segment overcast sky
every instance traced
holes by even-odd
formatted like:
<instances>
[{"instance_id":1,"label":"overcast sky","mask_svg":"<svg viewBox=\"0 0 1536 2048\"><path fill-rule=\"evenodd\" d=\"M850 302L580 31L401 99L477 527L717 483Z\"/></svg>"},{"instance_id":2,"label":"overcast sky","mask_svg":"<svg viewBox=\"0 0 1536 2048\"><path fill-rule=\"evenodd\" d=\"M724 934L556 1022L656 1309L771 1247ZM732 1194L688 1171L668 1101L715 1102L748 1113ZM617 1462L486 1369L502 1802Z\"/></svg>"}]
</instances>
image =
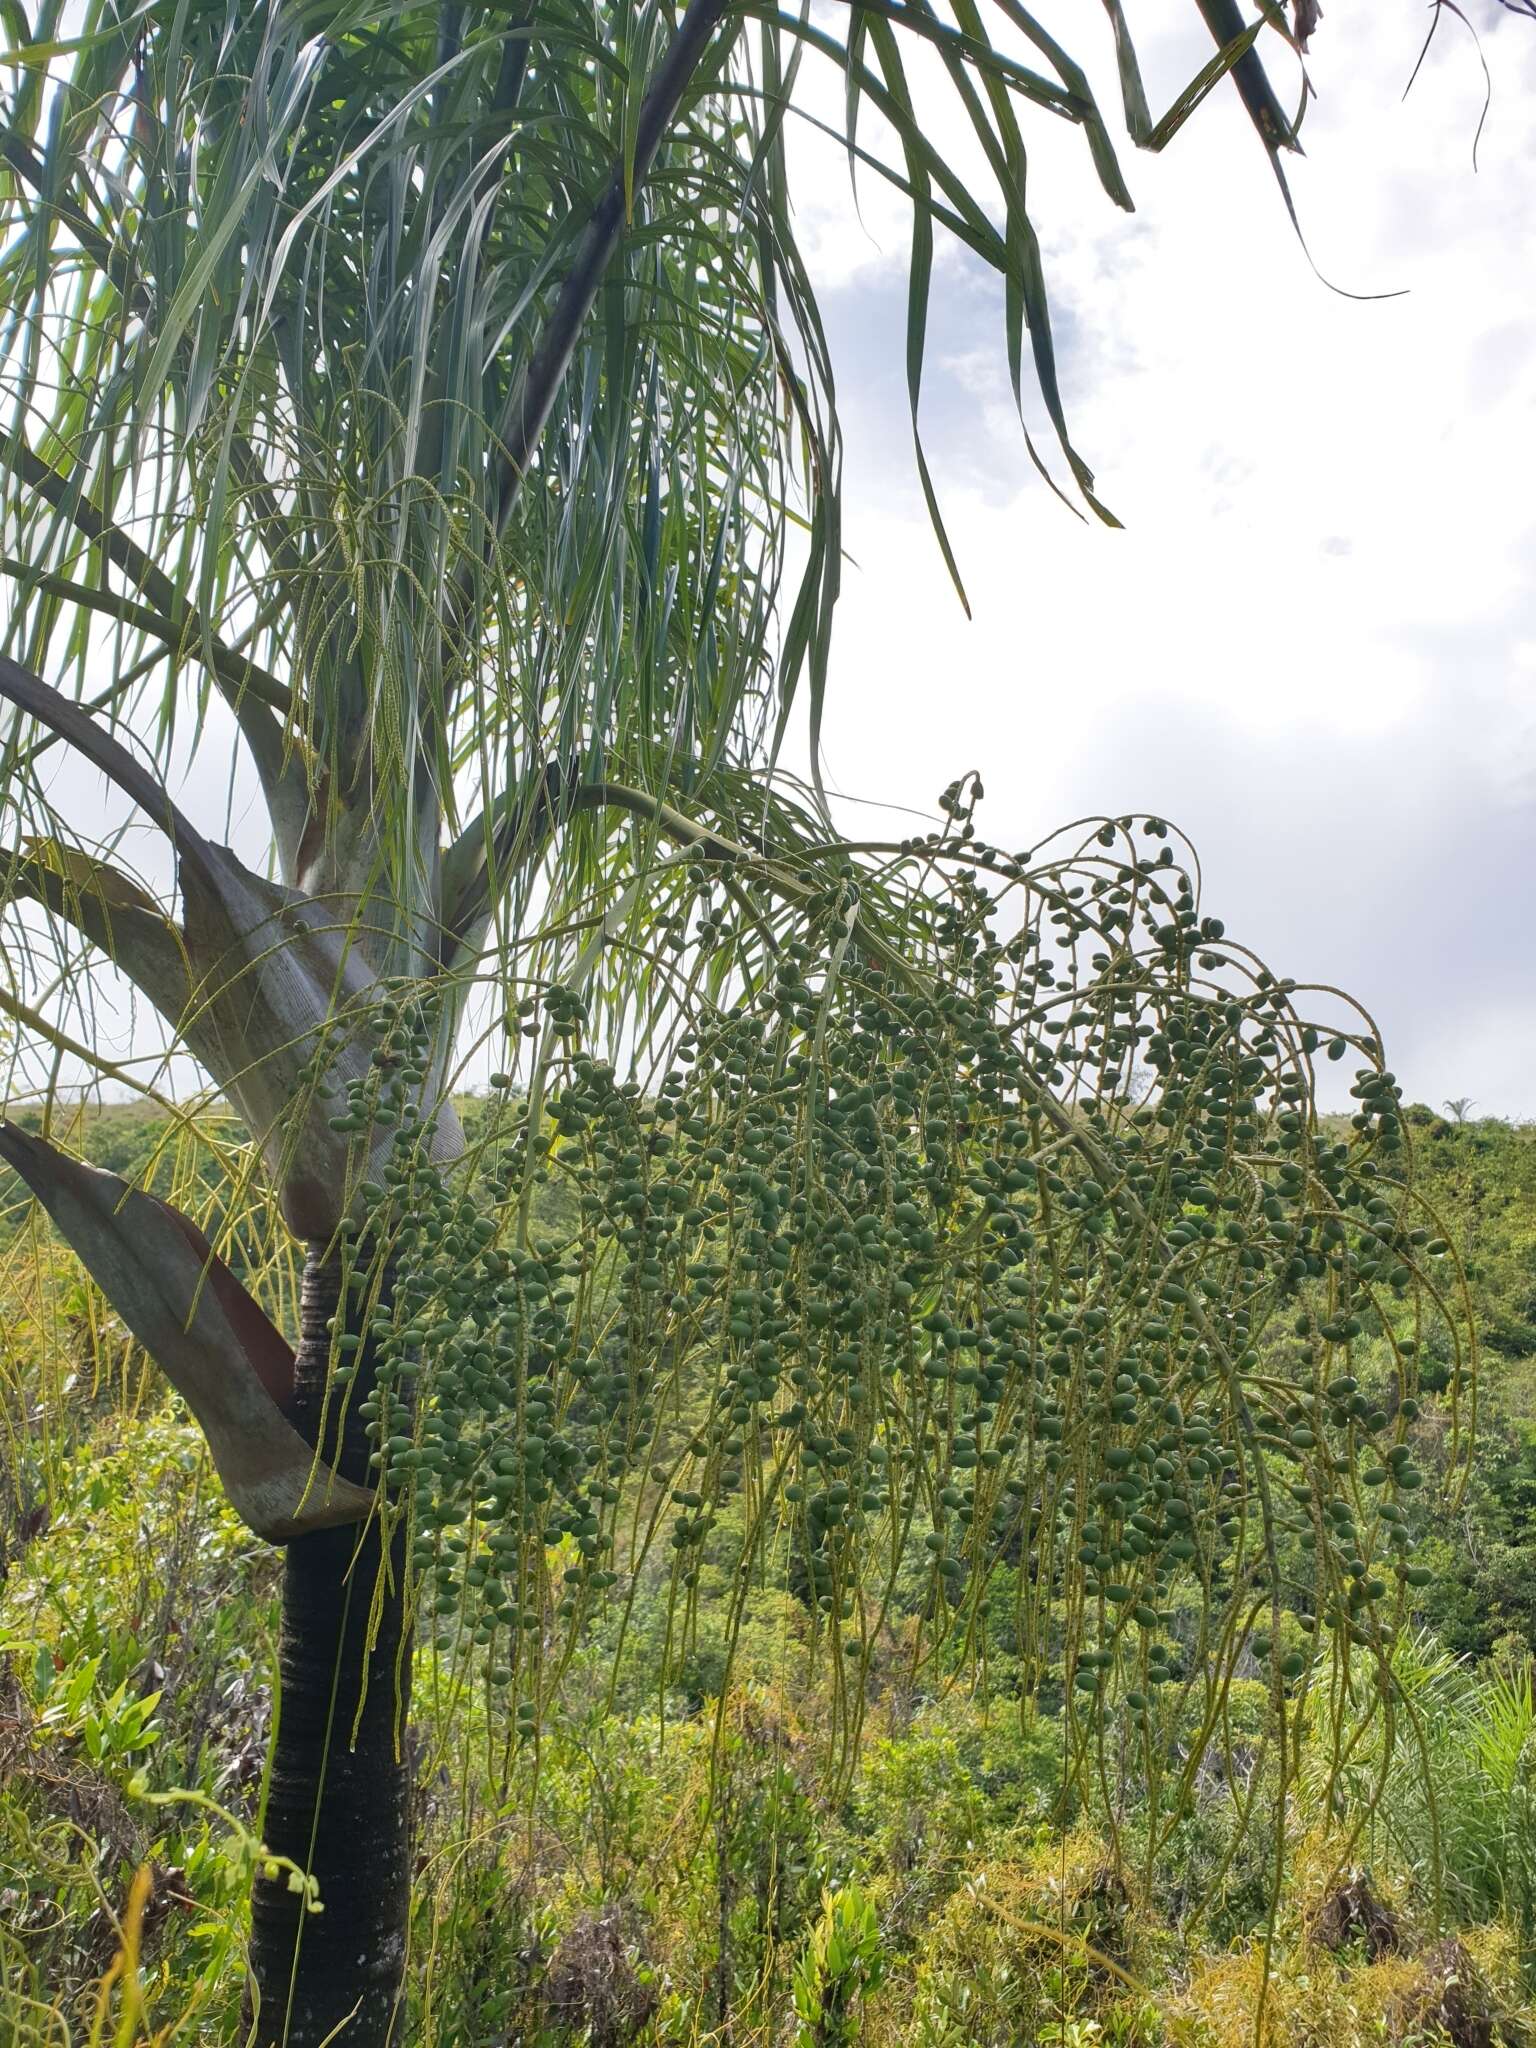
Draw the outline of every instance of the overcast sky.
<instances>
[{"instance_id":1,"label":"overcast sky","mask_svg":"<svg viewBox=\"0 0 1536 2048\"><path fill-rule=\"evenodd\" d=\"M904 369L905 227L873 186L851 207L845 157L808 144L801 216L825 298L849 443L846 595L836 638L825 745L830 780L856 795L925 806L963 768L985 771L984 835L1022 846L1084 811L1159 810L1189 832L1203 860L1207 905L1283 974L1344 984L1373 1010L1410 1097L1474 1096L1485 1113L1536 1117L1536 107L1536 27L1487 0L1466 0L1493 77L1493 102L1472 169L1484 81L1472 38L1448 13L1407 104L1401 99L1429 18L1421 6L1329 6L1308 59L1316 93L1290 180L1317 269L1350 292L1406 295L1362 304L1315 279L1288 223L1266 160L1231 90L1211 98L1161 158L1121 150L1138 213L1117 214L1092 179L1079 133L1039 118L1030 132L1032 209L1042 240L1074 438L1125 532L1074 521L1031 470L1007 385L999 305L969 255L940 253L924 388L924 437L975 615L967 625L931 539L910 456ZM1210 53L1193 6L1150 0L1133 7L1156 115ZM1083 62L1107 111L1119 107L1106 17L1075 0L1047 18Z\"/></svg>"}]
</instances>

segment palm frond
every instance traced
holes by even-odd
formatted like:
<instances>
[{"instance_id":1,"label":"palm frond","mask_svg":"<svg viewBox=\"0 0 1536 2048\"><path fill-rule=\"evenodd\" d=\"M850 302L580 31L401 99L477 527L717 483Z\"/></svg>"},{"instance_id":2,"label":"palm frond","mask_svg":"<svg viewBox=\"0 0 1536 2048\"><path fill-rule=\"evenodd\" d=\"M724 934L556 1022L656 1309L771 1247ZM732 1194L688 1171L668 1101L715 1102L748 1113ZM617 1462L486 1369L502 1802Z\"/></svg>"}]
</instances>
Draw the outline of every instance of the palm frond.
<instances>
[{"instance_id":1,"label":"palm frond","mask_svg":"<svg viewBox=\"0 0 1536 2048\"><path fill-rule=\"evenodd\" d=\"M555 762L568 787L605 779L613 760L653 794L691 797L776 747L806 679L813 737L821 722L840 563L840 447L833 367L795 232L785 126L806 115L800 78L830 64L845 79L847 149L907 195L913 222L907 361L920 476L941 545L949 549L917 418L934 259L944 236L1003 280L1006 352L1022 400L1025 353L1078 493L1103 512L1068 434L1027 177L1026 124L1044 118L1080 126L1109 201L1131 202L1084 68L1019 5L857 4L845 20L702 0L680 13L636 0L589 12L557 0L526 8L282 4L257 12L92 1L67 39L56 6L21 15L0 122L0 347L5 365L6 568L27 600L17 655L44 673L80 666L110 620L112 669L137 676L110 713L133 719L152 703L163 757L189 717L195 740L212 690L232 704L267 790L285 879L322 892L380 872L407 950L440 922L444 848L484 819L529 811ZM1173 109L1179 119L1230 70L1269 146L1277 137L1250 26L1233 36ZM1149 122L1125 20L1110 7L1132 140L1159 148L1173 128ZM947 101L976 140L982 172L961 172L929 139ZM486 894L518 889L519 862L500 875L487 832ZM882 124L876 145L858 140L861 108Z\"/></svg>"}]
</instances>

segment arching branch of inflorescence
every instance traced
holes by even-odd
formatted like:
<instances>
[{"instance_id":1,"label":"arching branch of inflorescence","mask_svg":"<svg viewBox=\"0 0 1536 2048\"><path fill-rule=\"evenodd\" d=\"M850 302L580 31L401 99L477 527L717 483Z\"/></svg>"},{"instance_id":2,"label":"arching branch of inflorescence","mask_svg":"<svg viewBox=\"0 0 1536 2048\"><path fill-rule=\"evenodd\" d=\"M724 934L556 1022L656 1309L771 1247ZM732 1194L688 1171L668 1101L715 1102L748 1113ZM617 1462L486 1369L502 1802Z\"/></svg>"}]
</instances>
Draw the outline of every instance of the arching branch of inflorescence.
<instances>
[{"instance_id":1,"label":"arching branch of inflorescence","mask_svg":"<svg viewBox=\"0 0 1536 2048\"><path fill-rule=\"evenodd\" d=\"M984 1658L991 1605L1007 1582L1026 1707L1059 1706L1074 1780L1107 1772L1111 1707L1157 1805L1179 1806L1241 1650L1259 1654L1285 1732L1391 1691L1389 1647L1419 1573L1407 1556L1418 1357L1449 1358L1452 1428L1463 1424L1473 1358L1459 1269L1415 1193L1410 1136L1373 1026L1335 994L1275 979L1200 909L1197 872L1158 818L1089 820L1036 853L1005 854L976 837L970 782L946 791L947 828L918 840L772 860L708 839L667 865L693 906L692 948L668 955L671 1026L644 1082L594 1032L599 945L582 919L563 974L545 957L508 1021L538 1043L531 1077L496 1076L486 1120L457 1176L425 1165L410 1108L345 1246L351 1285L373 1301L363 1384L384 1513L407 1522L422 1620L528 1743L584 1631L623 1612L648 1557L670 1571L673 1651L682 1656L697 1619L701 1554L727 1552L734 1627L755 1584L786 1583L805 1600L847 1742L896 1590L921 1616L910 1654L937 1673ZM374 1065L336 1121L389 1119L432 1037L437 992L396 982L381 1000ZM772 964L705 995L707 961L745 917L766 926ZM1316 1063L1354 1057L1353 1118L1317 1116ZM1378 1401L1351 1368L1355 1346L1384 1342L1392 1385ZM1194 1650L1170 1645L1171 1602L1195 1599ZM1204 1731L1184 1765L1165 1761L1171 1719ZM360 1367L339 1336L334 1398L347 1401ZM905 896L904 955L882 934L886 908ZM1282 1606L1300 1615L1306 1650L1278 1626Z\"/></svg>"}]
</instances>

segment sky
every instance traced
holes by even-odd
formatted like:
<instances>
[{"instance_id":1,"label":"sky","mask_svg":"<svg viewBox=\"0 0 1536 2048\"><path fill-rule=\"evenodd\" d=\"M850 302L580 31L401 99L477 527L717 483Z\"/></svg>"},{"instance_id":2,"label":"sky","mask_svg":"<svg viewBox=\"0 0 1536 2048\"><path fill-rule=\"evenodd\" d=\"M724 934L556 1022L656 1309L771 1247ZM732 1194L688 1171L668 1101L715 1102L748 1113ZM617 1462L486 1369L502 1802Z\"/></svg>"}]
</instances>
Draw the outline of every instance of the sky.
<instances>
[{"instance_id":1,"label":"sky","mask_svg":"<svg viewBox=\"0 0 1536 2048\"><path fill-rule=\"evenodd\" d=\"M1040 235L1073 438L1124 531L1073 519L1032 470L1007 379L1000 303L975 259L951 246L937 260L921 413L926 448L975 617L966 622L932 538L912 462L905 379L906 228L900 210L863 179L856 211L841 151L801 137L800 215L836 358L848 449L845 595L834 643L824 747L829 782L856 797L927 809L954 774L981 769L988 795L977 825L995 843L1031 846L1052 826L1088 812L1160 811L1189 834L1202 860L1206 905L1282 974L1346 986L1375 1016L1409 1099L1476 1098L1479 1113L1536 1118L1536 76L1536 27L1489 0L1468 0L1494 91L1473 170L1472 149L1485 92L1477 45L1448 13L1409 98L1402 100L1430 15L1397 0L1372 8L1329 6L1311 46L1304 160L1287 168L1316 270L1352 299L1314 276L1234 92L1218 91L1160 157L1119 149L1138 211L1116 212L1093 180L1080 133L1040 116L1030 129L1032 213ZM1212 47L1192 6L1147 0L1132 9L1155 116L1204 62ZM1113 120L1120 104L1105 16L1077 3L1047 13ZM1297 76L1280 49L1271 72L1287 105ZM933 139L955 146L936 99Z\"/></svg>"},{"instance_id":2,"label":"sky","mask_svg":"<svg viewBox=\"0 0 1536 2048\"><path fill-rule=\"evenodd\" d=\"M1410 1099L1474 1098L1478 1113L1536 1119L1536 26L1493 0L1463 0L1493 81L1491 104L1472 165L1485 88L1480 48L1448 11L1411 95L1403 97L1430 15L1406 0L1368 8L1330 5L1313 40L1305 159L1286 164L1314 272L1279 199L1274 178L1229 87L1218 88L1161 156L1135 152L1123 133L1107 16L1081 0L1044 9L1049 24L1085 66L1114 134L1138 210L1116 211L1096 183L1080 131L1039 113L1027 118L1031 202L1054 308L1054 332L1074 441L1123 531L1075 517L1038 479L1008 387L1001 300L974 258L939 239L921 412L926 448L974 615L959 606L924 513L912 456L904 355L908 231L905 204L866 177L853 198L845 153L804 126L791 130L798 227L818 287L837 371L847 446L844 599L836 630L823 745L829 786L860 800L932 814L938 791L970 768L984 775L980 831L995 844L1037 845L1057 825L1089 813L1158 812L1194 841L1204 876L1204 906L1282 975L1341 986L1360 998ZM1207 61L1212 46L1191 0L1128 0L1155 115ZM143 1016L103 978L102 1040L124 1056L145 1045ZM936 146L964 159L947 98L922 99ZM801 76L811 109L841 122L841 95L809 66ZM100 778L60 757L56 794L101 797ZM1294 63L1270 38L1271 70L1288 104L1298 86ZM224 806L178 791L195 816L222 830ZM1036 400L1028 424L1048 452L1051 437ZM253 813L233 821L248 859Z\"/></svg>"}]
</instances>

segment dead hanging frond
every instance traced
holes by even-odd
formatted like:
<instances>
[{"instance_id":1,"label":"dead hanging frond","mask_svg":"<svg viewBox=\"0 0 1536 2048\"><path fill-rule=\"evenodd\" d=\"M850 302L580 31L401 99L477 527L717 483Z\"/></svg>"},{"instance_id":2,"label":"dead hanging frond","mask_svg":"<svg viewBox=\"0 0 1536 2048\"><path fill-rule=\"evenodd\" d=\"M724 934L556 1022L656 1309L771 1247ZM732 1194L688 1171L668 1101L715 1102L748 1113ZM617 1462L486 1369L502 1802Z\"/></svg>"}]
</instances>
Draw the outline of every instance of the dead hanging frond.
<instances>
[{"instance_id":1,"label":"dead hanging frond","mask_svg":"<svg viewBox=\"0 0 1536 2048\"><path fill-rule=\"evenodd\" d=\"M374 1497L326 1468L288 1419L294 1360L292 1349L196 1225L165 1201L132 1189L117 1176L82 1164L12 1123L0 1123L0 1158L21 1177L139 1343L185 1400L202 1430L232 1506L253 1532L279 1544L312 1530L365 1519Z\"/></svg>"},{"instance_id":2,"label":"dead hanging frond","mask_svg":"<svg viewBox=\"0 0 1536 2048\"><path fill-rule=\"evenodd\" d=\"M102 723L21 665L0 654L0 695L62 738L113 781L166 836L175 858L183 915L175 922L121 874L51 840L0 864L0 904L25 893L114 956L220 1086L262 1148L289 1226L299 1237L323 1241L337 1228L369 1148L356 1143L356 1126L336 1115L330 1097L361 1086L370 1069L369 1031L381 960L388 957L392 936L386 899L351 892L312 897L255 873L231 850L196 830L150 768ZM440 1087L450 1048L440 1042L414 1089L437 1158L454 1157L460 1144L456 1118Z\"/></svg>"}]
</instances>

